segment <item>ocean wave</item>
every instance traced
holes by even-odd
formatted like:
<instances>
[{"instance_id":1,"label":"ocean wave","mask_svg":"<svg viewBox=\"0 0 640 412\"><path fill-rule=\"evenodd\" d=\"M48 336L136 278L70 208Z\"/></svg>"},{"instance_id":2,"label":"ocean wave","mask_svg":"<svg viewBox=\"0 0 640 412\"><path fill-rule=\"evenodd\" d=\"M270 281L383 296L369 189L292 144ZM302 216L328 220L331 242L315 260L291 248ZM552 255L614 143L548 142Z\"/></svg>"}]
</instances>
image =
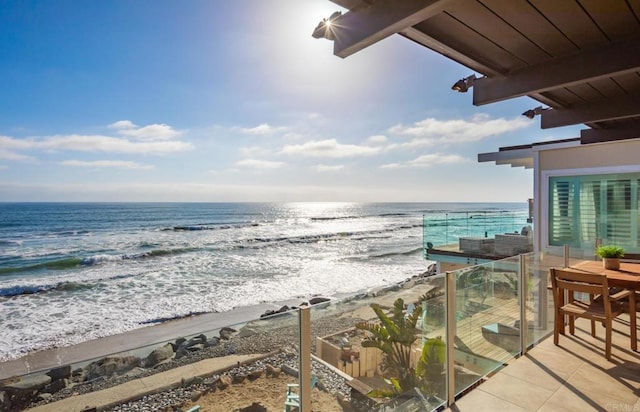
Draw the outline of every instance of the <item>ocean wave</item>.
<instances>
[{"instance_id":1,"label":"ocean wave","mask_svg":"<svg viewBox=\"0 0 640 412\"><path fill-rule=\"evenodd\" d=\"M89 282L82 282L68 281L56 283L44 284L16 285L5 287L0 287L0 297L8 298L22 295L26 295L50 292L57 291L74 292L87 290L95 287L106 281L125 279L136 275L131 274L124 274L110 277Z\"/></svg>"},{"instance_id":2,"label":"ocean wave","mask_svg":"<svg viewBox=\"0 0 640 412\"><path fill-rule=\"evenodd\" d=\"M186 231L204 231L236 229L240 228L249 227L255 227L260 225L254 222L248 222L246 223L225 224L213 225L203 225L199 224L195 225L185 225L169 227L161 228L160 231L173 231L177 232Z\"/></svg>"},{"instance_id":3,"label":"ocean wave","mask_svg":"<svg viewBox=\"0 0 640 412\"><path fill-rule=\"evenodd\" d=\"M71 257L29 265L17 267L10 267L0 268L0 276L22 272L44 270L53 270L60 271L83 267L100 265L105 263L116 262L126 260L132 260L147 259L169 255L176 255L201 250L197 248L176 248L174 249L157 249L146 252L131 254L124 254L116 255L102 254L94 255L82 258L76 257Z\"/></svg>"},{"instance_id":4,"label":"ocean wave","mask_svg":"<svg viewBox=\"0 0 640 412\"><path fill-rule=\"evenodd\" d=\"M11 246L22 245L23 243L23 241L19 240L0 240L0 246Z\"/></svg>"},{"instance_id":5,"label":"ocean wave","mask_svg":"<svg viewBox=\"0 0 640 412\"><path fill-rule=\"evenodd\" d=\"M367 256L366 259L385 258L395 256L407 256L420 253L420 255L423 251L423 247L418 247L420 248L416 248L404 251L396 251L377 254Z\"/></svg>"},{"instance_id":6,"label":"ocean wave","mask_svg":"<svg viewBox=\"0 0 640 412\"><path fill-rule=\"evenodd\" d=\"M0 268L0 276L20 272L38 270L42 269L55 270L65 270L81 266L82 262L82 258L70 257L63 259L39 263L37 264L18 267L12 267Z\"/></svg>"},{"instance_id":7,"label":"ocean wave","mask_svg":"<svg viewBox=\"0 0 640 412\"><path fill-rule=\"evenodd\" d=\"M390 237L393 232L422 227L421 223L413 225L404 225L377 230L351 231L329 233L297 236L261 237L239 240L235 242L238 248L256 248L267 247L274 244L286 243L289 244L303 244L333 241L347 240L354 241L363 241L375 239L385 239Z\"/></svg>"}]
</instances>

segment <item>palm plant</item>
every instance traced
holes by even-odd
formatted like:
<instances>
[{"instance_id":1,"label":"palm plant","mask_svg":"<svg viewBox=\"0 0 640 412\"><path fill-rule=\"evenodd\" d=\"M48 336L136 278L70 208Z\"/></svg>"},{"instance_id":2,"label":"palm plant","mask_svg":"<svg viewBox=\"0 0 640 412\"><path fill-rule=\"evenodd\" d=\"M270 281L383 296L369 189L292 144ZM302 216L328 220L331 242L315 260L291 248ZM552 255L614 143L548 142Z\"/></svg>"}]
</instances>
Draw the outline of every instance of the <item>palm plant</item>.
<instances>
[{"instance_id":1,"label":"palm plant","mask_svg":"<svg viewBox=\"0 0 640 412\"><path fill-rule=\"evenodd\" d=\"M371 305L378 318L379 322L360 322L356 324L356 328L364 330L370 333L362 342L362 347L372 347L377 348L385 354L385 361L383 365L383 370L390 379L397 393L415 387L416 382L415 371L410 362L411 349L418 337L415 330L418 319L421 313L421 309L418 305L411 313L405 315L404 301L399 297L394 303L392 316L387 315L377 303Z\"/></svg>"}]
</instances>

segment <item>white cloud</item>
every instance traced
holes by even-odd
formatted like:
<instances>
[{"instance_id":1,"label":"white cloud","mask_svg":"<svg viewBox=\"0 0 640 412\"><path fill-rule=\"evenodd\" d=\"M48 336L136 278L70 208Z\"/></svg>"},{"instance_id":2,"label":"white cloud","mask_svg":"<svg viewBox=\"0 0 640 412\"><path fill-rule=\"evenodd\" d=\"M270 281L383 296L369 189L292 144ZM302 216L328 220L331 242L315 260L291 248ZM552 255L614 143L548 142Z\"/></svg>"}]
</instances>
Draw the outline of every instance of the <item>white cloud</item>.
<instances>
[{"instance_id":1,"label":"white cloud","mask_svg":"<svg viewBox=\"0 0 640 412\"><path fill-rule=\"evenodd\" d=\"M456 154L450 154L434 153L420 156L413 160L406 162L407 165L413 167L429 167L437 165L448 164L464 163L468 161L461 156Z\"/></svg>"},{"instance_id":2,"label":"white cloud","mask_svg":"<svg viewBox=\"0 0 640 412\"><path fill-rule=\"evenodd\" d=\"M142 154L159 154L175 152L186 151L193 149L193 144L179 141L143 142L133 142L122 138L99 135L62 135L40 138L16 139L4 136L0 136L0 144L5 147L22 150L67 150L87 152L141 153ZM24 158L27 156L18 155Z\"/></svg>"},{"instance_id":3,"label":"white cloud","mask_svg":"<svg viewBox=\"0 0 640 412\"><path fill-rule=\"evenodd\" d=\"M382 169L397 169L406 167L399 163L390 163L388 164L384 164L379 167Z\"/></svg>"},{"instance_id":4,"label":"white cloud","mask_svg":"<svg viewBox=\"0 0 640 412\"><path fill-rule=\"evenodd\" d=\"M406 126L399 124L390 128L389 132L393 134L411 136L416 137L415 146L432 144L435 142L462 143L479 141L488 137L497 135L517 130L522 128L529 127L532 123L526 119L517 117L509 120L504 118L492 119L486 114L476 114L469 120L460 119L450 120L440 120L433 118L429 118L416 122L410 126Z\"/></svg>"},{"instance_id":5,"label":"white cloud","mask_svg":"<svg viewBox=\"0 0 640 412\"><path fill-rule=\"evenodd\" d=\"M108 125L109 128L116 129L129 129L137 127L134 123L128 120L121 120Z\"/></svg>"},{"instance_id":6,"label":"white cloud","mask_svg":"<svg viewBox=\"0 0 640 412\"><path fill-rule=\"evenodd\" d=\"M382 135L377 135L373 136L370 136L367 140L367 142L376 144L377 143L386 143L388 140L386 136Z\"/></svg>"},{"instance_id":7,"label":"white cloud","mask_svg":"<svg viewBox=\"0 0 640 412\"><path fill-rule=\"evenodd\" d=\"M0 159L11 160L26 161L30 161L37 160L33 157L29 156L20 154L13 151L2 149L0 149Z\"/></svg>"},{"instance_id":8,"label":"white cloud","mask_svg":"<svg viewBox=\"0 0 640 412\"><path fill-rule=\"evenodd\" d=\"M330 172L342 170L344 167L344 165L329 165L319 164L313 167L318 172Z\"/></svg>"},{"instance_id":9,"label":"white cloud","mask_svg":"<svg viewBox=\"0 0 640 412\"><path fill-rule=\"evenodd\" d=\"M36 147L41 149L56 150L64 149L68 150L94 152L136 153L147 154L145 153L160 154L174 152L187 151L192 149L193 145L187 142L175 141L147 142L133 142L125 139L113 137L97 135L90 136L80 135L69 135L67 136L55 136L46 138L36 142Z\"/></svg>"},{"instance_id":10,"label":"white cloud","mask_svg":"<svg viewBox=\"0 0 640 412\"><path fill-rule=\"evenodd\" d=\"M432 167L433 166L448 164L459 164L466 163L469 161L462 156L455 154L449 154L435 153L420 156L415 159L402 163L394 163L384 164L379 167L382 169L398 169L411 167L418 168Z\"/></svg>"},{"instance_id":11,"label":"white cloud","mask_svg":"<svg viewBox=\"0 0 640 412\"><path fill-rule=\"evenodd\" d=\"M341 158L356 157L371 156L380 153L381 149L365 146L339 144L335 139L327 139L329 140L307 142L299 145L285 145L281 151L282 154L322 158Z\"/></svg>"},{"instance_id":12,"label":"white cloud","mask_svg":"<svg viewBox=\"0 0 640 412\"><path fill-rule=\"evenodd\" d=\"M237 162L236 163L237 166L244 167L259 169L276 169L281 167L285 164L281 162L268 161L253 159L244 159Z\"/></svg>"},{"instance_id":13,"label":"white cloud","mask_svg":"<svg viewBox=\"0 0 640 412\"><path fill-rule=\"evenodd\" d=\"M271 126L267 123L263 123L259 125L252 128L240 128L241 132L249 134L262 135L274 133L280 131L286 130L286 127L277 127Z\"/></svg>"},{"instance_id":14,"label":"white cloud","mask_svg":"<svg viewBox=\"0 0 640 412\"><path fill-rule=\"evenodd\" d=\"M271 150L262 147L256 146L252 146L250 147L245 147L239 148L239 151L242 156L250 158L258 156L264 156L269 155L271 154Z\"/></svg>"},{"instance_id":15,"label":"white cloud","mask_svg":"<svg viewBox=\"0 0 640 412\"><path fill-rule=\"evenodd\" d=\"M148 141L167 140L180 136L182 132L174 130L171 126L164 124L153 124L138 128L129 128L117 130L122 135Z\"/></svg>"},{"instance_id":16,"label":"white cloud","mask_svg":"<svg viewBox=\"0 0 640 412\"><path fill-rule=\"evenodd\" d=\"M115 161L111 160L91 161L69 160L61 162L61 164L69 166L83 167L104 168L113 168L136 169L153 169L155 166L141 164L129 161Z\"/></svg>"}]
</instances>

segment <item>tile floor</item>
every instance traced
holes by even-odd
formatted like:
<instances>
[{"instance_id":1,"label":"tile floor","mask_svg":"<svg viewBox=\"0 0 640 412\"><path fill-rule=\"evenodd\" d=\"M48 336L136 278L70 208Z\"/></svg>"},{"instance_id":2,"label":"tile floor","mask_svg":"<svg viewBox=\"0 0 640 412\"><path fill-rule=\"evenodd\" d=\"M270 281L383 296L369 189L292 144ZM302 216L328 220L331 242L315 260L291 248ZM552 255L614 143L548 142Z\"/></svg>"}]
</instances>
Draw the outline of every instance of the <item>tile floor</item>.
<instances>
[{"instance_id":1,"label":"tile floor","mask_svg":"<svg viewBox=\"0 0 640 412\"><path fill-rule=\"evenodd\" d=\"M640 354L630 350L628 317L614 321L612 361L607 361L604 355L604 329L598 324L596 338L591 337L589 321L577 320L575 336L568 335L560 337L559 347L553 344L553 335L547 338L532 349L524 356L514 360L507 366L461 398L447 410L455 412L508 411L640 411Z\"/></svg>"}]
</instances>

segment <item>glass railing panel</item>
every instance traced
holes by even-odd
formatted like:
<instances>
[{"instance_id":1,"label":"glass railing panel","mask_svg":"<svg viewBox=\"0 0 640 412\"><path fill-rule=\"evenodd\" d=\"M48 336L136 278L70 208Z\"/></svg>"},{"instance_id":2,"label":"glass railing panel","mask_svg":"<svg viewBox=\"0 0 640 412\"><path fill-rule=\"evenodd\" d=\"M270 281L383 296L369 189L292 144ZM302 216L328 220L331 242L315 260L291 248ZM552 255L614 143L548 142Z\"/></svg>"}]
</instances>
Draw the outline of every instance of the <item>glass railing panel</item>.
<instances>
[{"instance_id":1,"label":"glass railing panel","mask_svg":"<svg viewBox=\"0 0 640 412\"><path fill-rule=\"evenodd\" d=\"M327 378L329 382L340 381L341 385L335 387L335 394L355 410L370 411L388 411L403 408L407 410L434 410L445 403L445 347L444 274L428 277L414 278L405 283L380 290L364 292L348 299L312 306L312 321L314 362L323 366L325 370L313 371L320 374L328 373L328 378L319 377L320 382ZM386 349L390 344L400 351L392 352Z\"/></svg>"},{"instance_id":2,"label":"glass railing panel","mask_svg":"<svg viewBox=\"0 0 640 412\"><path fill-rule=\"evenodd\" d=\"M3 379L0 383L1 401L0 410L22 410L28 407L59 401L65 402L86 394L88 405L100 406L101 398L96 391L108 390L133 381L140 382L132 388L144 387L144 392L158 392L144 397L134 390L126 392L132 403L123 408L136 408L136 404L143 403L148 410L162 410L176 402L182 403L188 409L189 405L213 403L212 394L218 389L246 392L246 396L238 396L238 405L229 405L230 410L251 406L252 401L251 394L257 392L246 385L273 387L273 379L279 379L281 390L268 391L260 390L260 396L252 400L276 410L283 408L283 398L288 384L299 383L295 373L298 364L299 336L297 311L290 311L273 316L244 322L163 341L126 351L110 353L105 346L103 356L60 365L36 372ZM175 325L167 324L155 327L171 328ZM103 340L95 340L94 345L103 345ZM104 404L113 402L112 394L108 400ZM59 410L66 410L63 402ZM129 398L120 400L128 404ZM60 349L59 356L67 349ZM196 399L196 393L202 396Z\"/></svg>"},{"instance_id":3,"label":"glass railing panel","mask_svg":"<svg viewBox=\"0 0 640 412\"><path fill-rule=\"evenodd\" d=\"M456 307L454 349L456 368L455 390L457 395L479 382L483 377L501 367L520 352L519 330L520 326L520 310L518 294L519 264L518 256L508 259L497 261L452 272L455 279L455 303Z\"/></svg>"},{"instance_id":4,"label":"glass railing panel","mask_svg":"<svg viewBox=\"0 0 640 412\"><path fill-rule=\"evenodd\" d=\"M553 316L554 310L554 306L549 273L549 268L558 266L558 260L554 257L537 253L523 254L525 273L525 279L527 283L526 311L527 321L527 346L535 345L541 340L553 332L554 322Z\"/></svg>"}]
</instances>

